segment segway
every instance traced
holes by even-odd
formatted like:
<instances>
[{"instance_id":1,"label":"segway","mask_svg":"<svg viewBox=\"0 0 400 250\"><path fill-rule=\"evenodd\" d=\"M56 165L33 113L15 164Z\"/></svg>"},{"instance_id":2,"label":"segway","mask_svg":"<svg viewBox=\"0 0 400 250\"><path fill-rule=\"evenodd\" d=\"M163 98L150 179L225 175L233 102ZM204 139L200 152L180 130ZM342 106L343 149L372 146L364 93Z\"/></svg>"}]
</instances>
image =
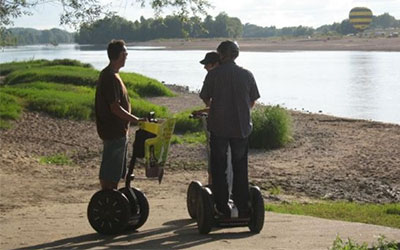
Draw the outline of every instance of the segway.
<instances>
[{"instance_id":1,"label":"segway","mask_svg":"<svg viewBox=\"0 0 400 250\"><path fill-rule=\"evenodd\" d=\"M93 195L88 205L87 214L89 222L93 229L99 233L107 235L118 234L127 231L134 231L144 225L149 215L149 203L144 193L138 189L131 186L131 181L133 181L135 176L133 174L136 158L145 158L146 171L146 177L151 178L157 178L160 184L164 173L163 167L166 161L169 144L173 131L175 123L175 118L157 121L154 117L154 112L150 112L148 121L139 123L139 128L136 132L133 148L132 158L130 162L128 172L125 179L125 187L115 190L100 190Z\"/></svg>"},{"instance_id":2,"label":"segway","mask_svg":"<svg viewBox=\"0 0 400 250\"><path fill-rule=\"evenodd\" d=\"M186 200L187 204L187 208L189 215L192 219L196 219L197 215L197 203L203 186L201 182L197 180L193 180L188 186ZM210 188L212 183L210 169L210 154L209 137L209 133L207 129L207 120L208 114L207 112L197 111L190 115L190 118L195 119L199 119L201 122L203 131L206 136L206 148L208 163L208 169L207 167L208 175L208 183L204 186ZM231 158L230 147L228 147L228 151L227 164L228 164L227 171L228 184L229 188L229 192L231 195L233 177L232 173Z\"/></svg>"},{"instance_id":3,"label":"segway","mask_svg":"<svg viewBox=\"0 0 400 250\"><path fill-rule=\"evenodd\" d=\"M244 217L236 217L234 218L221 216L217 213L215 209L215 205L212 192L209 187L202 187L200 193L199 199L197 203L197 213L196 215L198 230L200 234L208 234L213 227L240 227L247 226L250 230L250 232L257 234L262 230L264 223L264 217L265 213L264 206L264 201L260 189L256 186L252 186L249 188L250 198L250 212L248 216Z\"/></svg>"},{"instance_id":4,"label":"segway","mask_svg":"<svg viewBox=\"0 0 400 250\"><path fill-rule=\"evenodd\" d=\"M190 117L201 119L203 125L203 129L206 134L207 142L208 164L208 168L209 184L205 186L202 185L200 181L192 181L189 185L187 192L187 207L190 217L197 220L198 229L200 234L208 234L213 227L239 227L248 226L252 233L258 233L262 230L264 223L265 210L264 209L264 201L260 189L256 186L252 186L249 188L250 200L249 215L245 217L238 217L232 218L219 215L216 211L213 196L211 189L212 181L210 177L210 160L209 137L207 129L207 113L196 112ZM228 157L227 180L229 188L230 195L232 191L232 182L231 153L229 148L228 150ZM229 202L231 207L235 206L234 203L230 198Z\"/></svg>"}]
</instances>

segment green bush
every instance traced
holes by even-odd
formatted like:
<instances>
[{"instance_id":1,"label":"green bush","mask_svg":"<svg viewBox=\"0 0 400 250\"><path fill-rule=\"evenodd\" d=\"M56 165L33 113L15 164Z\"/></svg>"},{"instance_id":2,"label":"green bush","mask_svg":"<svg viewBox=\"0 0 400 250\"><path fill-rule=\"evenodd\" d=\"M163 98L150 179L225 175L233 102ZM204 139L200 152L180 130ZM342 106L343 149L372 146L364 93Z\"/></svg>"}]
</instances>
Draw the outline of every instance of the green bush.
<instances>
[{"instance_id":1,"label":"green bush","mask_svg":"<svg viewBox=\"0 0 400 250\"><path fill-rule=\"evenodd\" d=\"M190 110L179 113L175 116L176 120L175 129L175 133L182 133L193 132L197 132L202 130L202 124L200 119L196 119L190 118L190 115L194 109Z\"/></svg>"},{"instance_id":2,"label":"green bush","mask_svg":"<svg viewBox=\"0 0 400 250\"><path fill-rule=\"evenodd\" d=\"M292 138L291 122L291 118L289 113L284 109L278 106L269 106L265 107L258 107L252 112L253 130L249 138L249 144L251 148L275 149L283 146L290 142Z\"/></svg>"}]
</instances>

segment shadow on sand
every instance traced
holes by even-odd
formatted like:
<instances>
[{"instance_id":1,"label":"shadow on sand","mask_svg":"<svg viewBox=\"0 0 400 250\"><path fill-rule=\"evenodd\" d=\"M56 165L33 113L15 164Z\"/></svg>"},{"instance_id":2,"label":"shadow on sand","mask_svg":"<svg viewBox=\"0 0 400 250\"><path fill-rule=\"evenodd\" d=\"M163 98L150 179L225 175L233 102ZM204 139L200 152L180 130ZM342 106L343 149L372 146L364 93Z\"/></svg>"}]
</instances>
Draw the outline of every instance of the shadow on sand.
<instances>
[{"instance_id":1,"label":"shadow on sand","mask_svg":"<svg viewBox=\"0 0 400 250\"><path fill-rule=\"evenodd\" d=\"M106 236L95 233L73 237L63 239L37 245L29 246L15 249L15 250L36 249L87 249L100 247L103 249L121 249L125 248L134 249L182 249L192 247L214 241L236 239L251 237L253 234L248 231L233 233L219 233L214 229L212 233L207 235L201 235L198 233L197 226L194 220L186 219L175 220L164 223L162 227L125 234L112 236Z\"/></svg>"}]
</instances>

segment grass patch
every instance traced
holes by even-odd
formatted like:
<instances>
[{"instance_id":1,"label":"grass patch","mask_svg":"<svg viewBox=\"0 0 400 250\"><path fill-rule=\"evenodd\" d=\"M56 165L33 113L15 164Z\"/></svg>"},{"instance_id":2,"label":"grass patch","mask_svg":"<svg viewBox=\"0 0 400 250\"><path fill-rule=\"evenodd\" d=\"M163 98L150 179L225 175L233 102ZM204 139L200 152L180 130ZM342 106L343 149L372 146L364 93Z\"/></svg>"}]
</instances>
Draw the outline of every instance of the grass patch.
<instances>
[{"instance_id":1,"label":"grass patch","mask_svg":"<svg viewBox=\"0 0 400 250\"><path fill-rule=\"evenodd\" d=\"M17 96L23 99L24 106L32 110L45 112L56 117L63 118L67 118L79 120L87 120L93 118L94 93L94 89L87 87L45 82L34 82L32 83L20 84L16 85L6 86L1 90L11 95Z\"/></svg>"},{"instance_id":2,"label":"grass patch","mask_svg":"<svg viewBox=\"0 0 400 250\"><path fill-rule=\"evenodd\" d=\"M273 149L281 147L285 145L292 140L292 129L291 118L289 113L285 109L278 106L268 106L266 107L258 107L252 112L253 130L249 138L249 144L250 148L254 148Z\"/></svg>"},{"instance_id":3,"label":"grass patch","mask_svg":"<svg viewBox=\"0 0 400 250\"><path fill-rule=\"evenodd\" d=\"M123 71L120 75L127 87L127 88L132 90L136 92L139 96L143 97L164 96L170 96L170 97L174 96L173 92L164 85L158 81L154 79L135 73L123 73Z\"/></svg>"},{"instance_id":4,"label":"grass patch","mask_svg":"<svg viewBox=\"0 0 400 250\"><path fill-rule=\"evenodd\" d=\"M386 236L380 235L378 239L378 243L373 245L370 249L367 243L365 243L359 244L350 239L346 240L348 241L343 241L340 237L338 235L333 243L332 249L331 247L330 250L398 250L398 245L396 242L392 241L387 241L385 237Z\"/></svg>"},{"instance_id":5,"label":"grass patch","mask_svg":"<svg viewBox=\"0 0 400 250\"><path fill-rule=\"evenodd\" d=\"M56 117L73 119L78 120L87 120L94 119L94 103L95 89L89 87L47 82L34 82L28 83L5 86L1 90L9 95L17 96L23 99L24 106L31 110L45 112ZM151 111L155 111L158 117L167 117L168 113L167 109L150 103L142 99L137 98L131 98L132 113L138 116L144 117Z\"/></svg>"},{"instance_id":6,"label":"grass patch","mask_svg":"<svg viewBox=\"0 0 400 250\"><path fill-rule=\"evenodd\" d=\"M70 84L85 86L95 86L99 75L99 73L96 69L81 67L74 66L56 65L41 67L34 67L26 69L18 70L14 71L6 76L5 84L11 85L38 81L51 82Z\"/></svg>"},{"instance_id":7,"label":"grass patch","mask_svg":"<svg viewBox=\"0 0 400 250\"><path fill-rule=\"evenodd\" d=\"M267 191L272 195L278 195L282 193L282 190L280 186L275 186L271 188Z\"/></svg>"},{"instance_id":8,"label":"grass patch","mask_svg":"<svg viewBox=\"0 0 400 250\"><path fill-rule=\"evenodd\" d=\"M88 68L92 68L93 67L89 64L83 63L79 61L75 60L67 59L58 59L51 61L43 59L41 60L30 60L26 61L14 62L0 64L0 75L7 75L12 72L18 70L29 69L33 67L38 67L56 65L63 65L76 66Z\"/></svg>"},{"instance_id":9,"label":"grass patch","mask_svg":"<svg viewBox=\"0 0 400 250\"><path fill-rule=\"evenodd\" d=\"M84 64L78 61L63 59L65 60L56 60L52 61L40 60L25 62L17 62L6 64L0 64L0 67L6 69L2 69L1 74L6 75L5 84L11 85L39 81L51 82L95 87L98 80L99 74L100 72L94 69L89 65ZM170 90L157 80L135 73L125 73L121 72L120 74L131 96L135 97L160 96L175 96Z\"/></svg>"},{"instance_id":10,"label":"grass patch","mask_svg":"<svg viewBox=\"0 0 400 250\"><path fill-rule=\"evenodd\" d=\"M73 161L67 156L64 154L56 154L54 155L41 157L39 161L41 164L45 164L62 165L73 165Z\"/></svg>"},{"instance_id":11,"label":"grass patch","mask_svg":"<svg viewBox=\"0 0 400 250\"><path fill-rule=\"evenodd\" d=\"M202 123L200 119L196 119L190 118L190 115L196 108L189 110L179 113L175 115L176 120L175 129L175 133L182 133L182 134L190 132L200 132L202 129Z\"/></svg>"},{"instance_id":12,"label":"grass patch","mask_svg":"<svg viewBox=\"0 0 400 250\"><path fill-rule=\"evenodd\" d=\"M272 204L266 206L266 210L280 213L284 213L302 215L306 215L329 219L363 223L386 226L396 228L400 228L400 216L397 214L400 209L400 203L388 204L364 204L340 202L320 202L322 203L303 204L293 203L276 205Z\"/></svg>"},{"instance_id":13,"label":"grass patch","mask_svg":"<svg viewBox=\"0 0 400 250\"><path fill-rule=\"evenodd\" d=\"M156 115L156 117L160 117L164 118L170 116L168 111L166 107L156 105L149 102L145 100L138 98L131 98L131 103L132 113L136 116L143 117L147 117L148 113L152 111L154 111Z\"/></svg>"},{"instance_id":14,"label":"grass patch","mask_svg":"<svg viewBox=\"0 0 400 250\"><path fill-rule=\"evenodd\" d=\"M93 69L90 65L74 60L63 59L51 61L45 60L37 60L0 64L1 74L7 74L5 81L5 85L0 88L1 93L0 114L0 127L7 128L11 126L7 119L16 119L23 108L47 113L56 117L83 120L94 119L94 106L95 86L99 76L99 71ZM162 95L171 96L174 94L161 83L153 79L134 73L121 73L131 98L132 113L141 117L146 116L151 111L155 111L158 117L168 117L169 114L166 108L155 105L142 99L138 94L139 93L144 96L157 96ZM20 99L20 103L16 102Z\"/></svg>"},{"instance_id":15,"label":"grass patch","mask_svg":"<svg viewBox=\"0 0 400 250\"><path fill-rule=\"evenodd\" d=\"M173 137L171 139L171 144L186 144L184 143L191 144L206 144L206 137L204 133L205 132L196 132L190 133L191 132L180 135L173 135Z\"/></svg>"},{"instance_id":16,"label":"grass patch","mask_svg":"<svg viewBox=\"0 0 400 250\"><path fill-rule=\"evenodd\" d=\"M12 127L11 120L18 120L21 114L22 108L17 98L11 95L6 93L0 88L0 129L7 129Z\"/></svg>"}]
</instances>

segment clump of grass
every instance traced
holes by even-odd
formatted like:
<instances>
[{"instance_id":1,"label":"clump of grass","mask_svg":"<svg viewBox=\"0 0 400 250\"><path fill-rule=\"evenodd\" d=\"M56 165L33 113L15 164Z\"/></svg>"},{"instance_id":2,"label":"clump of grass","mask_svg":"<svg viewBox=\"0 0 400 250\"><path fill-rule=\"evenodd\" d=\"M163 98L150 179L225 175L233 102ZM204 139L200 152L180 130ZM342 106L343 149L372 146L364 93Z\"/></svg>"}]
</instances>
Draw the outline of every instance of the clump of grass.
<instances>
[{"instance_id":1,"label":"clump of grass","mask_svg":"<svg viewBox=\"0 0 400 250\"><path fill-rule=\"evenodd\" d=\"M373 244L372 248L368 248L368 244L366 243L359 244L350 239L349 238L346 242L341 239L338 235L333 243L332 249L331 247L330 250L398 250L398 244L393 241L387 241L385 236L381 235L380 235L378 239L378 243L377 245Z\"/></svg>"},{"instance_id":2,"label":"clump of grass","mask_svg":"<svg viewBox=\"0 0 400 250\"><path fill-rule=\"evenodd\" d=\"M272 195L278 195L282 193L282 190L280 186L275 186L271 188L267 191Z\"/></svg>"},{"instance_id":3,"label":"clump of grass","mask_svg":"<svg viewBox=\"0 0 400 250\"><path fill-rule=\"evenodd\" d=\"M264 107L257 108L252 112L253 130L249 138L249 146L252 148L275 149L283 146L292 140L291 119L290 114L286 110L281 107L277 106L268 106Z\"/></svg>"},{"instance_id":4,"label":"clump of grass","mask_svg":"<svg viewBox=\"0 0 400 250\"><path fill-rule=\"evenodd\" d=\"M388 211L395 211L400 210L400 203L386 204L363 204L343 202L320 202L322 203L301 204L297 203L279 204L271 204L266 206L266 210L276 212L303 215L308 215L322 218L346 221L356 222L400 228L400 215L388 213Z\"/></svg>"},{"instance_id":5,"label":"clump of grass","mask_svg":"<svg viewBox=\"0 0 400 250\"><path fill-rule=\"evenodd\" d=\"M190 115L194 109L193 110L189 110L179 113L174 117L176 118L175 131L177 133L182 133L194 132L198 132L202 130L202 123L200 119L196 119L190 118Z\"/></svg>"},{"instance_id":6,"label":"clump of grass","mask_svg":"<svg viewBox=\"0 0 400 250\"><path fill-rule=\"evenodd\" d=\"M1 88L0 90L0 129L7 129L12 127L10 121L19 119L19 118L21 114L22 108L17 98L4 92Z\"/></svg>"},{"instance_id":7,"label":"clump of grass","mask_svg":"<svg viewBox=\"0 0 400 250\"><path fill-rule=\"evenodd\" d=\"M54 154L56 155L45 156L40 158L39 162L43 164L47 164L62 165L73 165L73 162L69 157L64 154Z\"/></svg>"}]
</instances>

